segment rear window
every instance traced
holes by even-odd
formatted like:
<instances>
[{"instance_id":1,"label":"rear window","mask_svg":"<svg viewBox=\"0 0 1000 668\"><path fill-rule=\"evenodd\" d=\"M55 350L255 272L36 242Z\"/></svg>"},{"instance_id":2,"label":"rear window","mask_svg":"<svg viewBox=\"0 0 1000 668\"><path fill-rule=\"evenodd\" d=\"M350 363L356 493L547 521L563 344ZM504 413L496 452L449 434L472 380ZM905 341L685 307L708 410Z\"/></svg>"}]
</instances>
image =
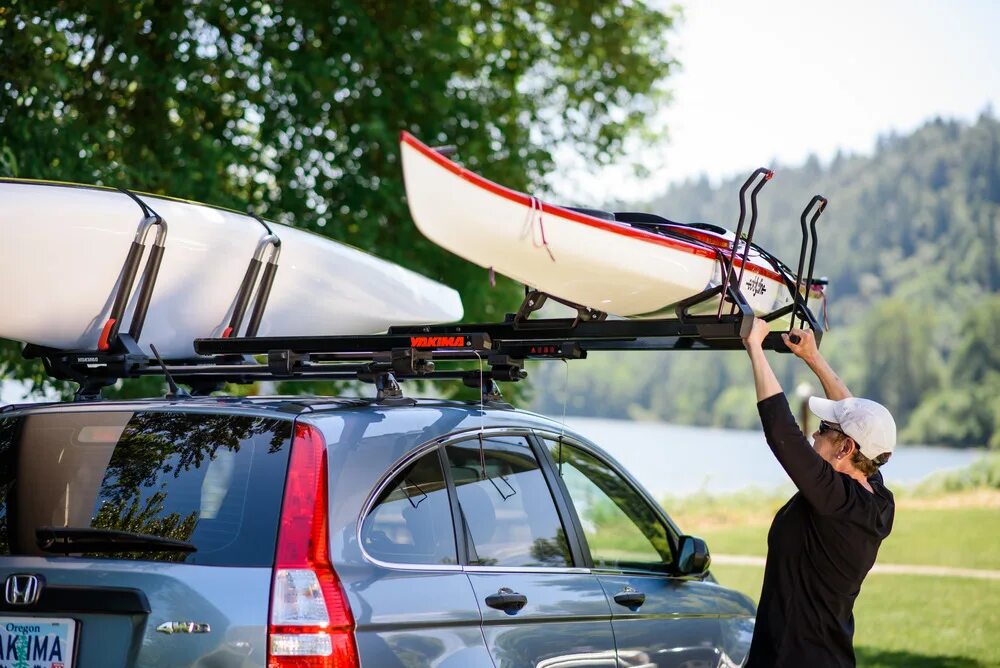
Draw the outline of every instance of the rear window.
<instances>
[{"instance_id":1,"label":"rear window","mask_svg":"<svg viewBox=\"0 0 1000 668\"><path fill-rule=\"evenodd\" d=\"M69 555L93 558L133 559L231 566L268 566L272 565L292 429L290 421L239 415L162 412L60 412L0 420L0 554L62 556L64 548L41 549L45 542L38 533L62 537L79 528L90 540L113 530L191 543L197 551L189 552L143 546L141 550L117 551L106 544L90 552L78 541Z\"/></svg>"}]
</instances>

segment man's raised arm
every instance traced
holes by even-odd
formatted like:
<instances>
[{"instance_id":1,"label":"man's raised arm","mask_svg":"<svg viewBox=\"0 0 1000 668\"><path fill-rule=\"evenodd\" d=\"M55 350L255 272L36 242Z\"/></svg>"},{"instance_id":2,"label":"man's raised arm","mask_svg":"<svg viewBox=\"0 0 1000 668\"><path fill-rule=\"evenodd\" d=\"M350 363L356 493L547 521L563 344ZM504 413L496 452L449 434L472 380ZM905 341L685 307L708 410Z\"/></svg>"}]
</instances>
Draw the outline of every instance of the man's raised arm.
<instances>
[{"instance_id":1,"label":"man's raised arm","mask_svg":"<svg viewBox=\"0 0 1000 668\"><path fill-rule=\"evenodd\" d=\"M782 338L789 349L806 363L815 374L821 383L828 399L837 400L848 398L853 396L844 383L832 368L819 351L812 330L808 329L793 329L788 333L782 334ZM791 342L790 335L796 335L799 339L798 344Z\"/></svg>"}]
</instances>

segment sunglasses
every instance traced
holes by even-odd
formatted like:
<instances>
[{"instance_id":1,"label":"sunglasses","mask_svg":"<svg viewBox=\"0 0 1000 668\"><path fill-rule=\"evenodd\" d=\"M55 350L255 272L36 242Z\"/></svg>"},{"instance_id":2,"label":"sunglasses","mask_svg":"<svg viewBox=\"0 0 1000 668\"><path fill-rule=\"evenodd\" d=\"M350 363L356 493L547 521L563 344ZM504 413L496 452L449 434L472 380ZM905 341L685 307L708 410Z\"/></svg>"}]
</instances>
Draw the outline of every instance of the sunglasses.
<instances>
[{"instance_id":1,"label":"sunglasses","mask_svg":"<svg viewBox=\"0 0 1000 668\"><path fill-rule=\"evenodd\" d=\"M825 434L830 431L838 433L846 436L847 434L834 424L826 421L820 421L818 430L820 434Z\"/></svg>"}]
</instances>

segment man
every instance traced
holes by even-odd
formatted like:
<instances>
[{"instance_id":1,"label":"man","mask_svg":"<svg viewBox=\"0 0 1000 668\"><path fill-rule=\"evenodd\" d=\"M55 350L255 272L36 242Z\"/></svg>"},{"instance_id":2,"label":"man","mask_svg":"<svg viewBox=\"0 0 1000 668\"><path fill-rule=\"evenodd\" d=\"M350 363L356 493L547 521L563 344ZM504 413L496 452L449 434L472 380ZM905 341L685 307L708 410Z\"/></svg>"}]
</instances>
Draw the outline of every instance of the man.
<instances>
[{"instance_id":1,"label":"man","mask_svg":"<svg viewBox=\"0 0 1000 668\"><path fill-rule=\"evenodd\" d=\"M812 668L855 666L853 606L864 578L874 563L880 543L891 531L894 514L894 499L877 468L887 461L895 445L896 427L887 409L872 401L853 397L819 352L811 331L792 330L799 343L783 334L787 346L810 366L821 382L828 399L812 397L808 405L821 421L811 446L796 424L783 391L763 352L762 343L769 330L765 321L755 318L753 330L744 340L752 364L759 410L767 441L774 455L799 490L776 514L768 535L768 557L747 668L777 667Z\"/></svg>"}]
</instances>

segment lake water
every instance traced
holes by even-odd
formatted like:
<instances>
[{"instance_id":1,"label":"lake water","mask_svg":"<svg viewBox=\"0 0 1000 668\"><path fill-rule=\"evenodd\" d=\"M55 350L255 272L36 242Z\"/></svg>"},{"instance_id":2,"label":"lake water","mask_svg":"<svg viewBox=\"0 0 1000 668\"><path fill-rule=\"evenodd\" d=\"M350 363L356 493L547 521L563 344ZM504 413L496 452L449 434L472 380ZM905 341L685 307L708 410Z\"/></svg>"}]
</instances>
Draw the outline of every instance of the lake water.
<instances>
[{"instance_id":1,"label":"lake water","mask_svg":"<svg viewBox=\"0 0 1000 668\"><path fill-rule=\"evenodd\" d=\"M694 427L652 422L639 422L566 416L566 426L596 443L615 457L658 499L666 495L681 496L697 492L724 493L755 488L768 491L792 489L791 484L769 450L761 431L751 431ZM882 472L890 488L916 483L934 472L964 467L979 458L983 451L900 445ZM23 385L0 381L0 403L22 401Z\"/></svg>"},{"instance_id":2,"label":"lake water","mask_svg":"<svg viewBox=\"0 0 1000 668\"><path fill-rule=\"evenodd\" d=\"M768 491L792 489L791 483L772 455L761 431L750 431L681 426L664 423L626 421L567 416L566 423L569 428L586 437L613 455L658 499L666 495L683 496L697 492L724 493L755 488ZM911 485L936 472L967 466L982 456L983 450L960 450L936 447L899 445L882 471L889 488Z\"/></svg>"}]
</instances>

